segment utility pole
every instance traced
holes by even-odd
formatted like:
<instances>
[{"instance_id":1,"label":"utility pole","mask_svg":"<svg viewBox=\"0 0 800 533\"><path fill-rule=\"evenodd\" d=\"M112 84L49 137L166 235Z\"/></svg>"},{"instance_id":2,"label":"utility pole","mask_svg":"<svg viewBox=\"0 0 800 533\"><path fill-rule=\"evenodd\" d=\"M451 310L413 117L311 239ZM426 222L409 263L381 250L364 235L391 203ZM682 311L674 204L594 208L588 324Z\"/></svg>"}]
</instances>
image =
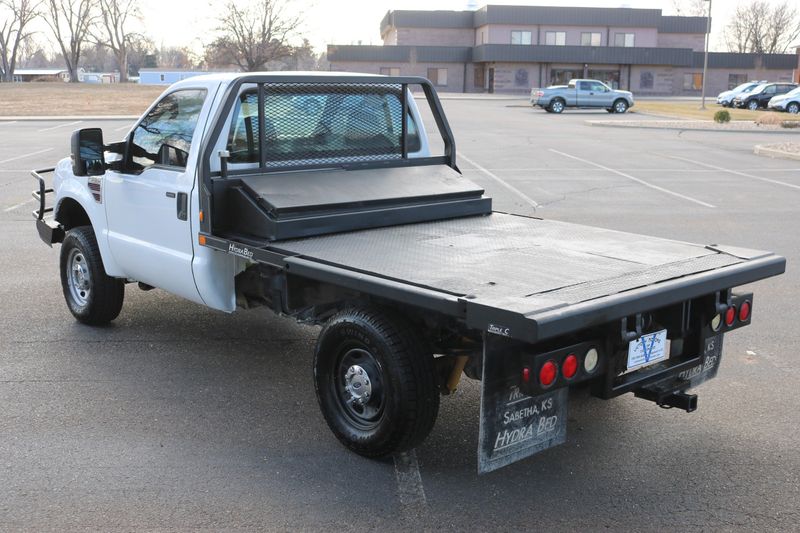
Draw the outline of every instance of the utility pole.
<instances>
[{"instance_id":1,"label":"utility pole","mask_svg":"<svg viewBox=\"0 0 800 533\"><path fill-rule=\"evenodd\" d=\"M704 61L702 81L702 96L700 109L705 110L706 81L708 64L709 44L710 39L711 17L711 10L712 0L707 0L709 4L707 19L707 23L705 45Z\"/></svg>"}]
</instances>

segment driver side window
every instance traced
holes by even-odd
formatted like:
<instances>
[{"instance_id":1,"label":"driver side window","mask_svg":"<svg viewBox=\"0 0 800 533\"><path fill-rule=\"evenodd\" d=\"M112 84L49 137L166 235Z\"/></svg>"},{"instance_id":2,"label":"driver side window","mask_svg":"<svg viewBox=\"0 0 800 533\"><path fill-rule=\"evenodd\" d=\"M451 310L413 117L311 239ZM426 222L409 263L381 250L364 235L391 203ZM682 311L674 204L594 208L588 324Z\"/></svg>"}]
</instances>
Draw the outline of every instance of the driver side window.
<instances>
[{"instance_id":1,"label":"driver side window","mask_svg":"<svg viewBox=\"0 0 800 533\"><path fill-rule=\"evenodd\" d=\"M129 159L128 170L138 174L148 167L157 164L182 169L186 167L192 139L207 91L203 89L177 91L166 96L144 117L133 132L129 148Z\"/></svg>"}]
</instances>

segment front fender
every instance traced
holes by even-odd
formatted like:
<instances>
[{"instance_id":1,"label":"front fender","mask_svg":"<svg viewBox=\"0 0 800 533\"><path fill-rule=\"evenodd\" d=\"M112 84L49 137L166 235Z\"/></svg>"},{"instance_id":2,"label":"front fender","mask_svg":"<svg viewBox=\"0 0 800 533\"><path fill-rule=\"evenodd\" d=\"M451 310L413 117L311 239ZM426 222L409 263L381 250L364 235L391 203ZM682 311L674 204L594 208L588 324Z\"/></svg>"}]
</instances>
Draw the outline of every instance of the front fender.
<instances>
[{"instance_id":1,"label":"front fender","mask_svg":"<svg viewBox=\"0 0 800 533\"><path fill-rule=\"evenodd\" d=\"M71 159L67 158L60 161L56 167L54 181L54 190L56 197L54 212L56 220L60 219L60 211L68 200L76 202L84 211L88 217L94 231L105 270L108 275L114 277L124 277L124 273L115 260L109 249L108 240L107 220L102 194L102 176L100 182L99 202L93 195L88 186L88 178L72 175Z\"/></svg>"}]
</instances>

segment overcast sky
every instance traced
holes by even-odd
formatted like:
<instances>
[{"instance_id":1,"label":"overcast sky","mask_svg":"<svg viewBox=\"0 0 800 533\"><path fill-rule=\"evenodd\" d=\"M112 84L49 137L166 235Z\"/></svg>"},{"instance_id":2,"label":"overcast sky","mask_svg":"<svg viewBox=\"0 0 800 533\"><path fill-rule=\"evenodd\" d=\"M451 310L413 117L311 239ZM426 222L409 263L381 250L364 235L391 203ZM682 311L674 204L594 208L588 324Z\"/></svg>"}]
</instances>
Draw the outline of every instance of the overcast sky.
<instances>
[{"instance_id":1,"label":"overcast sky","mask_svg":"<svg viewBox=\"0 0 800 533\"><path fill-rule=\"evenodd\" d=\"M319 52L329 44L381 44L379 25L382 18L389 9L433 9L452 10L472 9L487 3L462 0L289 0L298 11L303 11L305 20L305 35ZM215 15L225 1L211 2L207 0L142 0L145 31L158 44L183 46L188 45L199 50L201 42L208 42L214 26ZM553 5L597 7L661 8L665 14L674 14L672 0L498 0L495 4L516 5ZM712 49L723 49L721 30L738 3L748 0L713 0L712 27Z\"/></svg>"}]
</instances>

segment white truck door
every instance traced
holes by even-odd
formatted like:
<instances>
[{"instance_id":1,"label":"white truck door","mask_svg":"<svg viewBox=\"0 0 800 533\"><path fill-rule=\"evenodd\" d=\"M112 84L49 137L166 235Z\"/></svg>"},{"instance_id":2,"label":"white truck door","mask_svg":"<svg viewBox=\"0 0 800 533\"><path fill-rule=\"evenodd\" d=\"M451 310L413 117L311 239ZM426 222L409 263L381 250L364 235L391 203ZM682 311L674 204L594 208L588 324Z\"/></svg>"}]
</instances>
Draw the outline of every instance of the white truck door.
<instances>
[{"instance_id":1,"label":"white truck door","mask_svg":"<svg viewBox=\"0 0 800 533\"><path fill-rule=\"evenodd\" d=\"M195 172L194 162L199 146L201 133L196 132L206 95L206 89L186 89L173 92L163 97L141 120L129 137L123 171L107 171L104 181L105 199L108 227L108 240L110 251L128 278L154 286L191 300L202 303L192 274L193 242L188 210Z\"/></svg>"}]
</instances>

